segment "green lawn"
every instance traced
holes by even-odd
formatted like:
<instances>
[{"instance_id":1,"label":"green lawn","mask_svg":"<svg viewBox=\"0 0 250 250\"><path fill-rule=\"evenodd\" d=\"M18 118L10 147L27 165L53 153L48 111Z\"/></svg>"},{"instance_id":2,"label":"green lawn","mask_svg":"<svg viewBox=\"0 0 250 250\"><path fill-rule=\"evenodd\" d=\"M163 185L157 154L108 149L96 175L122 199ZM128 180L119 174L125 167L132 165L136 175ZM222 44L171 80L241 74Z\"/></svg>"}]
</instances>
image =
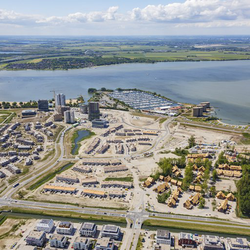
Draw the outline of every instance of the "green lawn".
<instances>
[{"instance_id":1,"label":"green lawn","mask_svg":"<svg viewBox=\"0 0 250 250\"><path fill-rule=\"evenodd\" d=\"M172 220L165 221L154 219L149 219L144 222L143 226L163 227L179 229L195 230L200 231L217 233L221 233L237 235L243 235L250 236L250 228L248 229L239 228L233 227L227 227L223 224L218 223L217 225L210 225L209 223L199 224L189 223L185 223L185 221L179 221L175 220L171 221Z\"/></svg>"},{"instance_id":2,"label":"green lawn","mask_svg":"<svg viewBox=\"0 0 250 250\"><path fill-rule=\"evenodd\" d=\"M133 182L133 177L116 177L118 178L112 177L109 177L105 178L105 181L120 181L129 182Z\"/></svg>"}]
</instances>

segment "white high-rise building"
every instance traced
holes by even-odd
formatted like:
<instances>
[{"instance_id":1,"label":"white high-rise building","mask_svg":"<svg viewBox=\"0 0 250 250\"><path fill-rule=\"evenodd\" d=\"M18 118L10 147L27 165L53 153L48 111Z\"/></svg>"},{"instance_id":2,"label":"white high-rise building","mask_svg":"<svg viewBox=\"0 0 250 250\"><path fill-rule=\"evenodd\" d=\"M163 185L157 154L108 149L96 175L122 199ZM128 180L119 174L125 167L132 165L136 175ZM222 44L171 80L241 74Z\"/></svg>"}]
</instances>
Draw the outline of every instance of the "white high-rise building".
<instances>
[{"instance_id":1,"label":"white high-rise building","mask_svg":"<svg viewBox=\"0 0 250 250\"><path fill-rule=\"evenodd\" d=\"M64 121L65 123L69 123L73 124L75 121L75 115L74 111L70 110L66 111L64 113Z\"/></svg>"},{"instance_id":2,"label":"white high-rise building","mask_svg":"<svg viewBox=\"0 0 250 250\"><path fill-rule=\"evenodd\" d=\"M61 106L65 106L66 104L66 98L64 94L61 93L56 95L55 105L56 107Z\"/></svg>"}]
</instances>

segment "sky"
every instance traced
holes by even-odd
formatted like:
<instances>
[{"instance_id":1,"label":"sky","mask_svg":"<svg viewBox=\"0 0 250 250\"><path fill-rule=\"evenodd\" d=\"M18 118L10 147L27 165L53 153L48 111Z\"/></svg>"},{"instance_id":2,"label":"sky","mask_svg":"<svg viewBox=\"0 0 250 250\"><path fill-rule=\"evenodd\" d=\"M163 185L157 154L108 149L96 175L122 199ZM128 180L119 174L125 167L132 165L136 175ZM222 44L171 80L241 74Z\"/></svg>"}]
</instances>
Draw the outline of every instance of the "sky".
<instances>
[{"instance_id":1,"label":"sky","mask_svg":"<svg viewBox=\"0 0 250 250\"><path fill-rule=\"evenodd\" d=\"M92 36L151 35L250 35L250 0L146 0L39 0L0 0L0 35L29 35Z\"/></svg>"}]
</instances>

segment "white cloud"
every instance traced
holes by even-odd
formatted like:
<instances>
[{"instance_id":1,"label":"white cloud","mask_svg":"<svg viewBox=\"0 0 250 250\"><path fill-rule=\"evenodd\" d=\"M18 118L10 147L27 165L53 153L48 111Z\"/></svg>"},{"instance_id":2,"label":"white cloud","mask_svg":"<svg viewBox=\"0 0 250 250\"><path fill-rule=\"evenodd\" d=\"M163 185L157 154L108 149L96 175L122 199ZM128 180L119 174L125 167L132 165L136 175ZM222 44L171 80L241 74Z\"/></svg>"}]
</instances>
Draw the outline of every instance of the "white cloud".
<instances>
[{"instance_id":1,"label":"white cloud","mask_svg":"<svg viewBox=\"0 0 250 250\"><path fill-rule=\"evenodd\" d=\"M27 15L15 12L14 11L0 10L0 24L13 25L46 27L59 25L62 27L80 27L83 23L88 24L103 23L108 22L108 25L113 25L119 27L128 25L136 27L136 24L140 25L144 23L148 25L153 24L157 25L159 23L163 25L167 24L176 27L194 26L195 27L237 27L249 27L250 17L250 7L249 0L187 0L182 3L172 3L165 5L149 5L144 8L135 8L126 13L119 12L117 6L110 7L105 11L96 11L85 13L79 12L75 13L71 13L65 16L52 16L48 17L37 15Z\"/></svg>"},{"instance_id":2,"label":"white cloud","mask_svg":"<svg viewBox=\"0 0 250 250\"><path fill-rule=\"evenodd\" d=\"M102 22L110 20L116 20L118 17L117 13L118 7L116 6L112 6L114 7L110 7L107 11L102 12L98 11L86 13L76 12L78 13L69 14L68 16L62 17L54 17L56 16L40 19L42 20L37 20L37 23L50 23L54 24L67 23L73 23L98 22Z\"/></svg>"},{"instance_id":3,"label":"white cloud","mask_svg":"<svg viewBox=\"0 0 250 250\"><path fill-rule=\"evenodd\" d=\"M5 9L0 9L0 23L23 25L30 23L34 23L37 19L42 18L38 15L27 15L19 13L13 11L3 10Z\"/></svg>"},{"instance_id":4,"label":"white cloud","mask_svg":"<svg viewBox=\"0 0 250 250\"><path fill-rule=\"evenodd\" d=\"M244 0L240 1L232 0L187 0L183 3L174 3L166 5L149 5L142 9L136 8L131 11L131 18L134 20L139 20L159 22L173 22L177 23L182 22L187 22L191 23L196 22L206 22L214 20L235 20L240 18L244 18L249 19L250 7L248 1Z\"/></svg>"}]
</instances>

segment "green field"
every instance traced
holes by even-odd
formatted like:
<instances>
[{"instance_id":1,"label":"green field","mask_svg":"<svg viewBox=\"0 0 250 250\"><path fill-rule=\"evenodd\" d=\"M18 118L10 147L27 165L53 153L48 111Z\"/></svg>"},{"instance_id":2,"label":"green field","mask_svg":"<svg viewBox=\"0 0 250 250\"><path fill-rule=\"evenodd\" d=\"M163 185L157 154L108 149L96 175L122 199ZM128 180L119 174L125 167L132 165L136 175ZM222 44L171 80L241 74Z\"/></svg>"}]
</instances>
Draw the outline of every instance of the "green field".
<instances>
[{"instance_id":1,"label":"green field","mask_svg":"<svg viewBox=\"0 0 250 250\"><path fill-rule=\"evenodd\" d=\"M0 55L0 70L6 69L13 70L32 69L47 70L81 68L103 65L108 65L122 63L148 63L163 62L186 61L213 61L236 60L250 60L250 52L249 54L250 44L249 39L243 37L235 38L233 43L229 36L222 39L215 37L208 38L206 37L180 38L154 37L139 37L131 39L130 37L96 38L89 39L87 38L73 38L64 39L57 38L49 40L45 38L30 38L31 42L35 39L36 43L24 44L20 43L18 44L10 38L2 41L2 50L8 50L22 52L22 54L6 54ZM84 64L72 62L72 59L79 59L83 60L92 59L96 59L91 63ZM47 60L56 60L51 65ZM131 59L129 61L124 59ZM28 66L25 64L32 64Z\"/></svg>"},{"instance_id":2,"label":"green field","mask_svg":"<svg viewBox=\"0 0 250 250\"><path fill-rule=\"evenodd\" d=\"M177 220L170 221L172 220L167 221L163 221L155 219L149 219L145 221L144 222L143 226L150 227L166 227L170 229L172 228L177 229L184 229L196 231L201 231L215 233L220 233L238 235L243 235L250 236L250 228L248 229L233 227L228 227L227 228L225 224L220 224L212 225L208 223L203 222L202 224L186 223L184 222L186 221L175 221Z\"/></svg>"},{"instance_id":3,"label":"green field","mask_svg":"<svg viewBox=\"0 0 250 250\"><path fill-rule=\"evenodd\" d=\"M105 181L120 181L129 182L133 182L133 177L116 177L118 178L114 177L109 177L105 178Z\"/></svg>"},{"instance_id":4,"label":"green field","mask_svg":"<svg viewBox=\"0 0 250 250\"><path fill-rule=\"evenodd\" d=\"M5 119L9 117L10 118L6 120L6 122L8 122L12 119L12 115L13 117L14 115L15 114L11 115L13 113L10 111L4 110L0 110L0 122L1 124L4 120L5 121Z\"/></svg>"}]
</instances>

